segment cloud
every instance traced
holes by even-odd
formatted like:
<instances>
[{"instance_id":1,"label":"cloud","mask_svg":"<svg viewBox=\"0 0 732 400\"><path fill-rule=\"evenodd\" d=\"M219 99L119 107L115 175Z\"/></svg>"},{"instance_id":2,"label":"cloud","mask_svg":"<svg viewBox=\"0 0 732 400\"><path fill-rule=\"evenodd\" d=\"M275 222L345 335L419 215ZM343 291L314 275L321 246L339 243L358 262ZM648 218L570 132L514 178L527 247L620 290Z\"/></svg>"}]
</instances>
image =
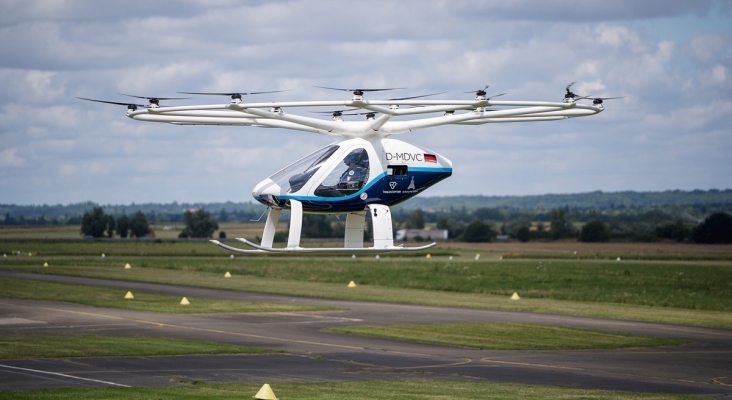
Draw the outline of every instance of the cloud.
<instances>
[{"instance_id":1,"label":"cloud","mask_svg":"<svg viewBox=\"0 0 732 400\"><path fill-rule=\"evenodd\" d=\"M729 21L730 2L646 1L587 2L545 1L451 1L353 2L291 0L283 1L157 1L138 8L125 3L62 0L29 2L9 0L0 5L0 186L18 188L0 193L0 202L26 203L93 201L107 202L247 200L254 184L296 159L330 142L333 138L277 129L189 126L143 123L127 119L124 107L80 101L75 96L124 102L136 100L118 94L176 97L178 91L293 91L248 97L253 100L343 100L349 95L312 87L406 87L388 98L449 91L435 98L472 98L467 92L490 84L489 94L509 93L500 99L561 100L566 85L576 80L575 93L625 98L605 102L606 110L596 117L553 122L439 127L396 137L429 148L454 160L456 173L426 194L520 194L597 190L643 190L729 186L724 153L732 148L732 135L726 127L732 94L729 76L731 24L716 23L701 30L688 21ZM690 33L686 42L647 27L661 20ZM202 96L163 104L224 103L229 99ZM286 109L309 116L311 110Z\"/></svg>"},{"instance_id":2,"label":"cloud","mask_svg":"<svg viewBox=\"0 0 732 400\"><path fill-rule=\"evenodd\" d=\"M23 158L18 155L18 148L11 148L9 149L5 149L0 151L0 167L21 167L27 165L27 161Z\"/></svg>"}]
</instances>

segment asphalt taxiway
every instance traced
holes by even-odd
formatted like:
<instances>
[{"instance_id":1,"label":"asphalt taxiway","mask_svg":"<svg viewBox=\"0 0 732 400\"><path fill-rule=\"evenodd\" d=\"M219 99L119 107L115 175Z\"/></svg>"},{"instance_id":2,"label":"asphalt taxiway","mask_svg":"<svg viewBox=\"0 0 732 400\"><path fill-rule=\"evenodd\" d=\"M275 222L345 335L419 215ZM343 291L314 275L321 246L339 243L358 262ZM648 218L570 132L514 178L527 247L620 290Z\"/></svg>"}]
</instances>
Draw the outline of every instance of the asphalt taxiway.
<instances>
[{"instance_id":1,"label":"asphalt taxiway","mask_svg":"<svg viewBox=\"0 0 732 400\"><path fill-rule=\"evenodd\" d=\"M0 276L115 288L188 297L321 305L344 308L340 311L290 313L179 315L101 308L60 302L0 299L0 336L32 335L68 335L153 336L226 343L283 350L286 354L247 355L143 357L102 357L61 359L0 360L0 390L70 387L141 386L172 385L182 381L233 382L323 381L422 378L444 378L554 385L581 388L693 394L717 397L732 397L732 330L621 320L521 312L496 311L308 298L111 280L1 271ZM682 346L609 350L533 351L505 351L479 350L340 334L324 331L327 327L366 324L370 325L451 323L512 322L555 325L683 339L690 342Z\"/></svg>"}]
</instances>

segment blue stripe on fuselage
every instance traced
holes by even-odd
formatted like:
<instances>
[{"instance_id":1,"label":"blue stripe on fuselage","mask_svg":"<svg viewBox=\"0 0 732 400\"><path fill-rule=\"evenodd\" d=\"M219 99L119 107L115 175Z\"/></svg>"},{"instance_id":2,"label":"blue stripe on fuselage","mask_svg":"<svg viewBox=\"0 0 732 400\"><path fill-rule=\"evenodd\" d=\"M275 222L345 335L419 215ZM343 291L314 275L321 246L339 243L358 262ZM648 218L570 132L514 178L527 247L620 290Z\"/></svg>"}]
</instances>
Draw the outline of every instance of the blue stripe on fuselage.
<instances>
[{"instance_id":1,"label":"blue stripe on fuselage","mask_svg":"<svg viewBox=\"0 0 732 400\"><path fill-rule=\"evenodd\" d=\"M332 213L343 212L362 211L368 204L380 204L391 206L402 202L414 196L438 182L451 176L452 168L409 167L407 176L392 176L382 173L375 179L368 183L359 191L350 195L342 197L329 197L286 195L278 196L280 206L285 207L286 200L297 200L303 203L303 211ZM364 192L368 196L364 199L360 198ZM254 198L262 203L261 198Z\"/></svg>"}]
</instances>

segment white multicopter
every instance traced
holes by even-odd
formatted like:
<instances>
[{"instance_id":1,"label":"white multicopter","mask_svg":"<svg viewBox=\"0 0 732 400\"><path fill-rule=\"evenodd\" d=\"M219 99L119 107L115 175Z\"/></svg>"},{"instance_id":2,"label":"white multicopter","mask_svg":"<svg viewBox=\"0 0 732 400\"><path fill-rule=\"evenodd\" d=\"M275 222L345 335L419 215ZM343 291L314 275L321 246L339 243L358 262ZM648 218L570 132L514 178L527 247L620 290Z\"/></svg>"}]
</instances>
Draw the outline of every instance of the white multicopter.
<instances>
[{"instance_id":1,"label":"white multicopter","mask_svg":"<svg viewBox=\"0 0 732 400\"><path fill-rule=\"evenodd\" d=\"M230 251L248 253L279 252L375 252L421 250L434 246L407 247L394 245L390 207L414 196L452 174L452 162L434 151L391 138L395 135L443 125L480 125L494 123L550 121L595 115L603 111L603 99L574 95L569 84L562 102L514 101L496 101L497 96L487 97L486 88L476 91L473 100L426 100L424 96L384 100L366 100L363 93L390 89L335 89L354 93L349 101L298 101L243 103L241 95L270 93L274 92L240 93L183 93L201 95L224 95L232 97L230 104L161 107L158 101L173 99L135 96L149 100L148 106L89 99L83 99L128 106L127 116L135 120L183 125L228 125L291 129L338 137L335 142L287 166L256 185L252 193L255 199L269 207L261 243L257 244L242 238L236 239L254 248L247 250L229 246L216 240L212 242ZM304 248L299 245L303 213L347 214L343 248ZM288 113L283 110L304 107L346 107L367 112L365 120L348 122L343 119L344 110L332 112L332 120L327 120ZM273 248L275 227L283 209L290 209L290 226L287 247ZM373 247L364 247L364 227L366 212L370 212L373 225ZM593 100L591 105L577 103L583 99ZM433 114L423 118L400 118Z\"/></svg>"}]
</instances>

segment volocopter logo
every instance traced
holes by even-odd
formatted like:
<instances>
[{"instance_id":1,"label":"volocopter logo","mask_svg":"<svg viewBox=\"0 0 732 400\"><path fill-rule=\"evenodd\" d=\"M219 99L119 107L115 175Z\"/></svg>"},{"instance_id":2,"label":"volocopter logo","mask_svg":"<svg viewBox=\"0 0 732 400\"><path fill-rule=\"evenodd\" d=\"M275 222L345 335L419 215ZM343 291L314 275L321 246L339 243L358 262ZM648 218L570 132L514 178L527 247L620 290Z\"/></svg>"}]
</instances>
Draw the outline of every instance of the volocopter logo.
<instances>
[{"instance_id":1,"label":"volocopter logo","mask_svg":"<svg viewBox=\"0 0 732 400\"><path fill-rule=\"evenodd\" d=\"M388 183L390 184L389 185L392 190L397 186L397 182L396 181L392 181Z\"/></svg>"}]
</instances>

